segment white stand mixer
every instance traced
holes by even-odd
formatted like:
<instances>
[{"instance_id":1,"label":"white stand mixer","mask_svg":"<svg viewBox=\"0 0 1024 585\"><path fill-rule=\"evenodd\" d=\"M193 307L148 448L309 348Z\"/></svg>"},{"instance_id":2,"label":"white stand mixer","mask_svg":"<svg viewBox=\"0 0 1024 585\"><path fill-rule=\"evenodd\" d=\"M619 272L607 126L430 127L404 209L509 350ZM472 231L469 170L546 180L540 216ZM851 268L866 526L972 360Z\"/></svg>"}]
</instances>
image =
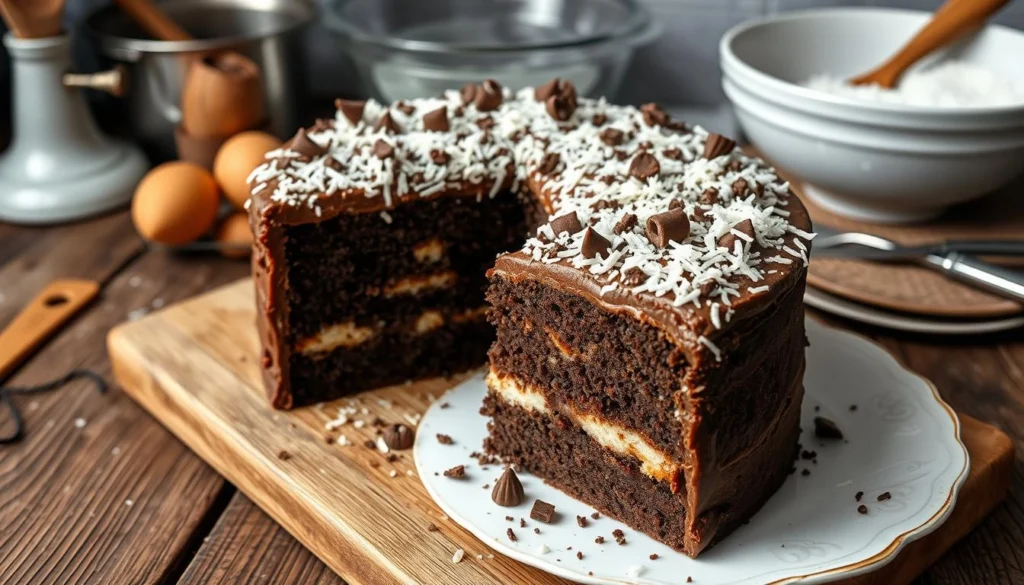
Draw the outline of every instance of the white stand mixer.
<instances>
[{"instance_id":1,"label":"white stand mixer","mask_svg":"<svg viewBox=\"0 0 1024 585\"><path fill-rule=\"evenodd\" d=\"M92 87L115 93L124 90L120 71L89 75L70 74L70 36L23 39L8 34L3 40L12 58L13 108L12 122L13 132L11 145L0 157L0 221L28 224L49 224L75 220L98 214L129 203L136 185L149 166L142 152L132 145L109 138L97 129L78 87Z\"/></svg>"}]
</instances>

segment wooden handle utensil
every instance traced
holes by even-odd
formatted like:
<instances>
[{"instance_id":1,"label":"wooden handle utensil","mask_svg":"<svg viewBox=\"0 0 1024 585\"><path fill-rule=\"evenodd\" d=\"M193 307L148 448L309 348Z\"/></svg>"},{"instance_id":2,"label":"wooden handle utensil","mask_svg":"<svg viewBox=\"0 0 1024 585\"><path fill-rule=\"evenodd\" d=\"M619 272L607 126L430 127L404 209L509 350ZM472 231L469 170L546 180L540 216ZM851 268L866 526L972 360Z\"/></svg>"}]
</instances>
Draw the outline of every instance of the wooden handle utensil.
<instances>
[{"instance_id":1,"label":"wooden handle utensil","mask_svg":"<svg viewBox=\"0 0 1024 585\"><path fill-rule=\"evenodd\" d=\"M173 21L161 10L149 0L114 0L115 4L128 15L148 33L157 39L167 41L179 41L192 40L192 36Z\"/></svg>"},{"instance_id":2,"label":"wooden handle utensil","mask_svg":"<svg viewBox=\"0 0 1024 585\"><path fill-rule=\"evenodd\" d=\"M46 287L31 301L21 311L0 334L0 381L9 374L44 341L50 337L76 313L96 297L100 288L98 283L86 280L68 280L56 280Z\"/></svg>"},{"instance_id":3,"label":"wooden handle utensil","mask_svg":"<svg viewBox=\"0 0 1024 585\"><path fill-rule=\"evenodd\" d=\"M893 56L879 67L872 71L851 79L850 83L854 85L863 85L876 84L885 88L893 88L906 70L920 59L937 49L955 41L984 24L988 18L1006 4L1010 0L948 0L935 13L930 21L905 45Z\"/></svg>"}]
</instances>

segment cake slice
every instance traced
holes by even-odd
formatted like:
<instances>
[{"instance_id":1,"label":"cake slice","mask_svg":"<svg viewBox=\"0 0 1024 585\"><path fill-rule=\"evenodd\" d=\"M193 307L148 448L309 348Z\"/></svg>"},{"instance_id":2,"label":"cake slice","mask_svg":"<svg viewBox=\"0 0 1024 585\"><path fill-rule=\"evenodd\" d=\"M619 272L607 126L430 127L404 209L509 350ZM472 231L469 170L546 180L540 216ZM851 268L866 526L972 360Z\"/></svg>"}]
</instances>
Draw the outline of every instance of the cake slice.
<instances>
[{"instance_id":1,"label":"cake slice","mask_svg":"<svg viewBox=\"0 0 1024 585\"><path fill-rule=\"evenodd\" d=\"M803 305L810 223L805 209L769 167L735 149L731 140L701 131L673 131L660 110L617 108L602 112L603 130L579 126L573 138L534 146L566 163L553 173L535 172L530 176L552 217L519 251L500 256L490 274L489 302L498 337L489 354L488 394L482 412L490 417L487 451L522 467L604 513L693 557L749 519L787 478L797 454L805 343Z\"/></svg>"}]
</instances>

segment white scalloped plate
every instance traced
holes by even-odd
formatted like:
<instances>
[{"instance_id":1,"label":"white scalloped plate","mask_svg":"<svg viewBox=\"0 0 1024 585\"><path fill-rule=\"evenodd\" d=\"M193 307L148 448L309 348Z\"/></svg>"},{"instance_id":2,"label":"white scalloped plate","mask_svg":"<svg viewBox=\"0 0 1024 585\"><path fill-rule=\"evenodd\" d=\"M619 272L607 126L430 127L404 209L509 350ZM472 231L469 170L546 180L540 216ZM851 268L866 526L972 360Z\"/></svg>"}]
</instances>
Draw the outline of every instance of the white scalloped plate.
<instances>
[{"instance_id":1,"label":"white scalloped plate","mask_svg":"<svg viewBox=\"0 0 1024 585\"><path fill-rule=\"evenodd\" d=\"M427 411L418 428L414 455L419 474L428 492L447 515L497 552L564 578L588 584L667 584L684 582L687 575L700 585L787 583L821 583L867 573L893 560L904 545L934 530L949 516L968 470L968 453L959 438L959 421L928 381L908 371L883 349L862 337L826 327L808 318L807 332L811 342L805 379L806 397L803 407L803 448L817 451L817 464L799 460L796 467L811 469L808 477L795 472L751 521L694 561L608 517L592 520L581 529L574 517L591 515L592 509L526 473L520 474L527 500L515 508L501 508L492 502L487 488L501 473L500 465L482 467L468 455L482 447L487 419L478 413L486 388L480 375L454 388ZM812 418L817 414L834 419L846 436L847 442L822 442L814 437ZM542 524L529 518L530 507L537 498L554 504L559 515L553 524ZM460 463L467 467L464 480L445 478L441 472ZM868 515L858 514L855 493L863 490ZM611 533L618 527L626 533L627 545L617 545ZM441 445L434 436L440 432L454 437L453 445ZM891 499L879 503L876 496L889 491ZM506 529L513 528L518 541L509 541ZM603 545L594 543L597 535L606 538ZM519 518L525 518L527 526L520 529Z\"/></svg>"}]
</instances>

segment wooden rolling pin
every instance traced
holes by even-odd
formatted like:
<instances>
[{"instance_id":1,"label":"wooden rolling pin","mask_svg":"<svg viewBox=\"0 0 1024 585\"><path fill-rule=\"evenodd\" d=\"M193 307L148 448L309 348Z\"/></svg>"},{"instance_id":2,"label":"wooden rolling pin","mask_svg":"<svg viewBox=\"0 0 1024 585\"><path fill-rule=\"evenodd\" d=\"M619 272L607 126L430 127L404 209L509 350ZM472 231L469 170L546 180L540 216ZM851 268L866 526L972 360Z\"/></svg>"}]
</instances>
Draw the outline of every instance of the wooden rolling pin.
<instances>
[{"instance_id":1,"label":"wooden rolling pin","mask_svg":"<svg viewBox=\"0 0 1024 585\"><path fill-rule=\"evenodd\" d=\"M961 38L968 33L983 25L988 18L1006 4L1010 0L948 0L935 13L930 21L905 45L887 61L872 71L851 79L850 83L854 85L865 85L874 84L890 89L896 86L900 78L907 69L926 55Z\"/></svg>"},{"instance_id":2,"label":"wooden rolling pin","mask_svg":"<svg viewBox=\"0 0 1024 585\"><path fill-rule=\"evenodd\" d=\"M184 133L195 138L208 139L226 138L243 131L253 129L261 125L265 119L265 105L260 68L251 59L236 52L225 51L214 55L199 56L190 63L181 98L182 126ZM127 14L152 36L164 41L186 41L195 39L149 0L114 0L117 6Z\"/></svg>"}]
</instances>

